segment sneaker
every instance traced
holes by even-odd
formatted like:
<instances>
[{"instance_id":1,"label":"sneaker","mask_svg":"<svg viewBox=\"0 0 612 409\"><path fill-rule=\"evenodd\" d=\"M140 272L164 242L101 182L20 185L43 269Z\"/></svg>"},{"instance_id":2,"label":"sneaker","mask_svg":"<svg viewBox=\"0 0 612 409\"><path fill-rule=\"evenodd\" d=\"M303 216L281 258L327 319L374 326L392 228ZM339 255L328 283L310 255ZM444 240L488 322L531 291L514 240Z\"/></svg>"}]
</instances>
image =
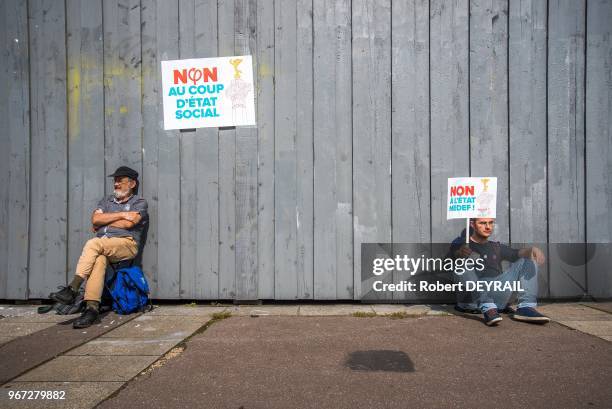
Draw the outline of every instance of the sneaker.
<instances>
[{"instance_id":1,"label":"sneaker","mask_svg":"<svg viewBox=\"0 0 612 409\"><path fill-rule=\"evenodd\" d=\"M479 314L482 312L478 309L476 308L465 308L458 305L455 305L454 308L457 312L465 314Z\"/></svg>"},{"instance_id":2,"label":"sneaker","mask_svg":"<svg viewBox=\"0 0 612 409\"><path fill-rule=\"evenodd\" d=\"M488 326L493 326L498 324L502 319L498 312L496 308L492 308L484 312L484 323Z\"/></svg>"},{"instance_id":3,"label":"sneaker","mask_svg":"<svg viewBox=\"0 0 612 409\"><path fill-rule=\"evenodd\" d=\"M513 319L520 321L535 323L542 324L549 323L550 319L544 315L538 312L535 308L529 307L524 307L522 308L518 308L513 315Z\"/></svg>"},{"instance_id":4,"label":"sneaker","mask_svg":"<svg viewBox=\"0 0 612 409\"><path fill-rule=\"evenodd\" d=\"M515 313L516 311L514 308L509 305L507 305L501 310L499 310L499 313L508 314L506 315L511 315Z\"/></svg>"},{"instance_id":5,"label":"sneaker","mask_svg":"<svg viewBox=\"0 0 612 409\"><path fill-rule=\"evenodd\" d=\"M80 328L85 328L90 326L98 321L99 314L98 311L91 309L86 309L79 318L76 319L73 323L73 328L77 329Z\"/></svg>"},{"instance_id":6,"label":"sneaker","mask_svg":"<svg viewBox=\"0 0 612 409\"><path fill-rule=\"evenodd\" d=\"M57 286L61 290L57 292L50 293L49 298L61 304L67 305L73 303L78 293L74 291L71 287L67 286Z\"/></svg>"}]
</instances>

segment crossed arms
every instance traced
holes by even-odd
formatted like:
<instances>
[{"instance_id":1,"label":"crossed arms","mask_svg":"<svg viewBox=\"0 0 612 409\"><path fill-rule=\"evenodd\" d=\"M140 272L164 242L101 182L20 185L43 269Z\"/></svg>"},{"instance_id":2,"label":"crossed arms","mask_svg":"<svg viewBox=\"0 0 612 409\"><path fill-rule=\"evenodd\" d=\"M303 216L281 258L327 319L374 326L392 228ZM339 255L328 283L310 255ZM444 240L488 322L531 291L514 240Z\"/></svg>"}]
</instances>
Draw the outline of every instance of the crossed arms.
<instances>
[{"instance_id":1,"label":"crossed arms","mask_svg":"<svg viewBox=\"0 0 612 409\"><path fill-rule=\"evenodd\" d=\"M100 209L96 209L92 215L92 220L93 230L96 231L101 227L106 226L110 226L128 230L132 228L140 222L141 216L139 212L117 212L105 213Z\"/></svg>"}]
</instances>

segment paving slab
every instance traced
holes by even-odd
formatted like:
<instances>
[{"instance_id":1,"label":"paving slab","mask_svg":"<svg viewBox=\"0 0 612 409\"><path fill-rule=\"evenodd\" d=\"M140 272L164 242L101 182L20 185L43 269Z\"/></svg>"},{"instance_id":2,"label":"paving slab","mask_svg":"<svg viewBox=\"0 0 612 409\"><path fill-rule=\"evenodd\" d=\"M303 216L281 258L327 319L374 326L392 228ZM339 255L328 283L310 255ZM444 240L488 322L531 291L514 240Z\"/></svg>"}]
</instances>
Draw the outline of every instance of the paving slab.
<instances>
[{"instance_id":1,"label":"paving slab","mask_svg":"<svg viewBox=\"0 0 612 409\"><path fill-rule=\"evenodd\" d=\"M127 381L142 371L159 358L156 356L60 356L40 366L29 371L25 374L15 379L15 382L55 382L59 381L78 382L92 382Z\"/></svg>"},{"instance_id":2,"label":"paving slab","mask_svg":"<svg viewBox=\"0 0 612 409\"><path fill-rule=\"evenodd\" d=\"M558 322L561 324L580 331L589 334L597 336L612 336L612 321L571 321L559 320Z\"/></svg>"},{"instance_id":3,"label":"paving slab","mask_svg":"<svg viewBox=\"0 0 612 409\"><path fill-rule=\"evenodd\" d=\"M18 337L4 336L0 336L0 345L2 345Z\"/></svg>"},{"instance_id":4,"label":"paving slab","mask_svg":"<svg viewBox=\"0 0 612 409\"><path fill-rule=\"evenodd\" d=\"M372 307L375 312L379 315L384 315L396 313L400 313L405 314L409 316L422 316L427 314L431 309L429 306L423 305L413 305L391 304L373 304Z\"/></svg>"},{"instance_id":5,"label":"paving slab","mask_svg":"<svg viewBox=\"0 0 612 409\"><path fill-rule=\"evenodd\" d=\"M14 337L19 337L32 334L39 331L52 326L56 325L56 323L24 322L13 322L12 319L4 319L0 321L0 334L9 334Z\"/></svg>"},{"instance_id":6,"label":"paving slab","mask_svg":"<svg viewBox=\"0 0 612 409\"><path fill-rule=\"evenodd\" d=\"M300 306L298 305L259 305L257 306L249 305L230 306L225 312L230 312L234 316L297 316Z\"/></svg>"},{"instance_id":7,"label":"paving slab","mask_svg":"<svg viewBox=\"0 0 612 409\"><path fill-rule=\"evenodd\" d=\"M612 314L612 302L584 302L580 304L582 304L586 306Z\"/></svg>"},{"instance_id":8,"label":"paving slab","mask_svg":"<svg viewBox=\"0 0 612 409\"><path fill-rule=\"evenodd\" d=\"M20 315L8 317L0 321L0 323L60 323L69 321L75 318L80 316L80 314L63 315L55 314L53 311L45 314L40 314L36 313L32 314Z\"/></svg>"},{"instance_id":9,"label":"paving slab","mask_svg":"<svg viewBox=\"0 0 612 409\"><path fill-rule=\"evenodd\" d=\"M0 407L17 409L21 408L34 409L40 408L85 409L92 408L98 403L119 389L124 384L122 382L34 382L14 382L2 386L0 390ZM9 391L53 391L64 392L64 399L43 399L39 397L38 399L9 399Z\"/></svg>"},{"instance_id":10,"label":"paving slab","mask_svg":"<svg viewBox=\"0 0 612 409\"><path fill-rule=\"evenodd\" d=\"M326 304L319 305L301 305L299 311L299 316L349 316L356 312L373 313L374 311L370 305L335 304L330 305Z\"/></svg>"},{"instance_id":11,"label":"paving slab","mask_svg":"<svg viewBox=\"0 0 612 409\"><path fill-rule=\"evenodd\" d=\"M538 306L538 310L545 314L554 320L580 321L581 320L593 321L598 320L612 320L612 315L605 312L576 303L569 303L565 304L550 304Z\"/></svg>"},{"instance_id":12,"label":"paving slab","mask_svg":"<svg viewBox=\"0 0 612 409\"><path fill-rule=\"evenodd\" d=\"M146 315L159 316L209 316L215 313L219 313L224 311L229 307L225 306L191 306L187 305L177 306L169 306L164 305L160 306L156 306L151 312L147 312Z\"/></svg>"},{"instance_id":13,"label":"paving slab","mask_svg":"<svg viewBox=\"0 0 612 409\"><path fill-rule=\"evenodd\" d=\"M99 408L150 408L153 401L155 407L273 408L304 407L328 408L485 407L507 408L526 407L584 407L607 408L612 400L612 389L609 384L612 343L555 324L532 325L505 319L497 328L486 327L481 321L455 316L392 320L382 317L364 319L352 317L284 317L265 316L257 319L234 317L216 323L205 331L189 339L184 352L144 376L135 378L115 395L100 404ZM490 381L501 374L511 382Z\"/></svg>"},{"instance_id":14,"label":"paving slab","mask_svg":"<svg viewBox=\"0 0 612 409\"><path fill-rule=\"evenodd\" d=\"M0 307L0 315L6 317L25 316L37 314L37 308L42 305L19 305L19 306L7 304L2 304Z\"/></svg>"},{"instance_id":15,"label":"paving slab","mask_svg":"<svg viewBox=\"0 0 612 409\"><path fill-rule=\"evenodd\" d=\"M158 338L166 340L176 339L181 340L190 335L211 319L209 315L197 316L187 316L181 317L144 314L131 322L113 331L102 336L105 338L139 338L156 339Z\"/></svg>"},{"instance_id":16,"label":"paving slab","mask_svg":"<svg viewBox=\"0 0 612 409\"><path fill-rule=\"evenodd\" d=\"M18 337L3 344L0 348L0 384L4 384L19 375L65 352L118 327L139 315L137 314L122 316L112 312L102 315L100 322L88 328L75 330L71 326L72 319L64 323L50 324L17 324L21 325L48 325L48 327L24 336ZM6 320L2 319L0 324Z\"/></svg>"},{"instance_id":17,"label":"paving slab","mask_svg":"<svg viewBox=\"0 0 612 409\"><path fill-rule=\"evenodd\" d=\"M67 356L76 355L87 355L91 356L100 355L135 355L142 356L146 355L161 356L181 341L175 338L168 340L161 338L154 338L150 339L142 338L98 338L87 343L66 353Z\"/></svg>"}]
</instances>

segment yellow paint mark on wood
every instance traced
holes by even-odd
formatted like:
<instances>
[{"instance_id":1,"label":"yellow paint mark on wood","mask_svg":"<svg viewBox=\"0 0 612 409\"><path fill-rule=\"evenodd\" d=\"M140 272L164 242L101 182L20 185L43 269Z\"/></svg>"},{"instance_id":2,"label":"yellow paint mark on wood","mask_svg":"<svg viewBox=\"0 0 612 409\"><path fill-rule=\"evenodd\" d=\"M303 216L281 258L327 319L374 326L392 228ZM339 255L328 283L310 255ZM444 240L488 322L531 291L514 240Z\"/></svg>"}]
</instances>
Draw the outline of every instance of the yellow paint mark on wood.
<instances>
[{"instance_id":1,"label":"yellow paint mark on wood","mask_svg":"<svg viewBox=\"0 0 612 409\"><path fill-rule=\"evenodd\" d=\"M260 63L262 64L259 64L259 75L260 77L264 77L272 75L272 71L269 65L264 63Z\"/></svg>"},{"instance_id":2,"label":"yellow paint mark on wood","mask_svg":"<svg viewBox=\"0 0 612 409\"><path fill-rule=\"evenodd\" d=\"M125 114L129 111L128 110L127 106L123 105L121 106L120 107L119 111L121 114Z\"/></svg>"},{"instance_id":3,"label":"yellow paint mark on wood","mask_svg":"<svg viewBox=\"0 0 612 409\"><path fill-rule=\"evenodd\" d=\"M68 124L69 136L71 140L79 139L80 127L80 109L81 83L80 70L74 66L70 66L68 74L68 87L69 91L68 100Z\"/></svg>"}]
</instances>

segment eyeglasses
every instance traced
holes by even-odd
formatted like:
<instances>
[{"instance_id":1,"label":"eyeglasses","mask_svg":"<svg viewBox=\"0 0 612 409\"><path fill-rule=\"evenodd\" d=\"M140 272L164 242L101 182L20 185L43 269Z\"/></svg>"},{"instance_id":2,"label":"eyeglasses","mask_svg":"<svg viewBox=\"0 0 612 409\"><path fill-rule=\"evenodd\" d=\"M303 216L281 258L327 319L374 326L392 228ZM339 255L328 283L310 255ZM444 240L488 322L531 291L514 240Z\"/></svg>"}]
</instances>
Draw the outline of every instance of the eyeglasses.
<instances>
[{"instance_id":1,"label":"eyeglasses","mask_svg":"<svg viewBox=\"0 0 612 409\"><path fill-rule=\"evenodd\" d=\"M131 180L127 177L118 177L114 179L114 183L117 184L128 184L130 181Z\"/></svg>"}]
</instances>

